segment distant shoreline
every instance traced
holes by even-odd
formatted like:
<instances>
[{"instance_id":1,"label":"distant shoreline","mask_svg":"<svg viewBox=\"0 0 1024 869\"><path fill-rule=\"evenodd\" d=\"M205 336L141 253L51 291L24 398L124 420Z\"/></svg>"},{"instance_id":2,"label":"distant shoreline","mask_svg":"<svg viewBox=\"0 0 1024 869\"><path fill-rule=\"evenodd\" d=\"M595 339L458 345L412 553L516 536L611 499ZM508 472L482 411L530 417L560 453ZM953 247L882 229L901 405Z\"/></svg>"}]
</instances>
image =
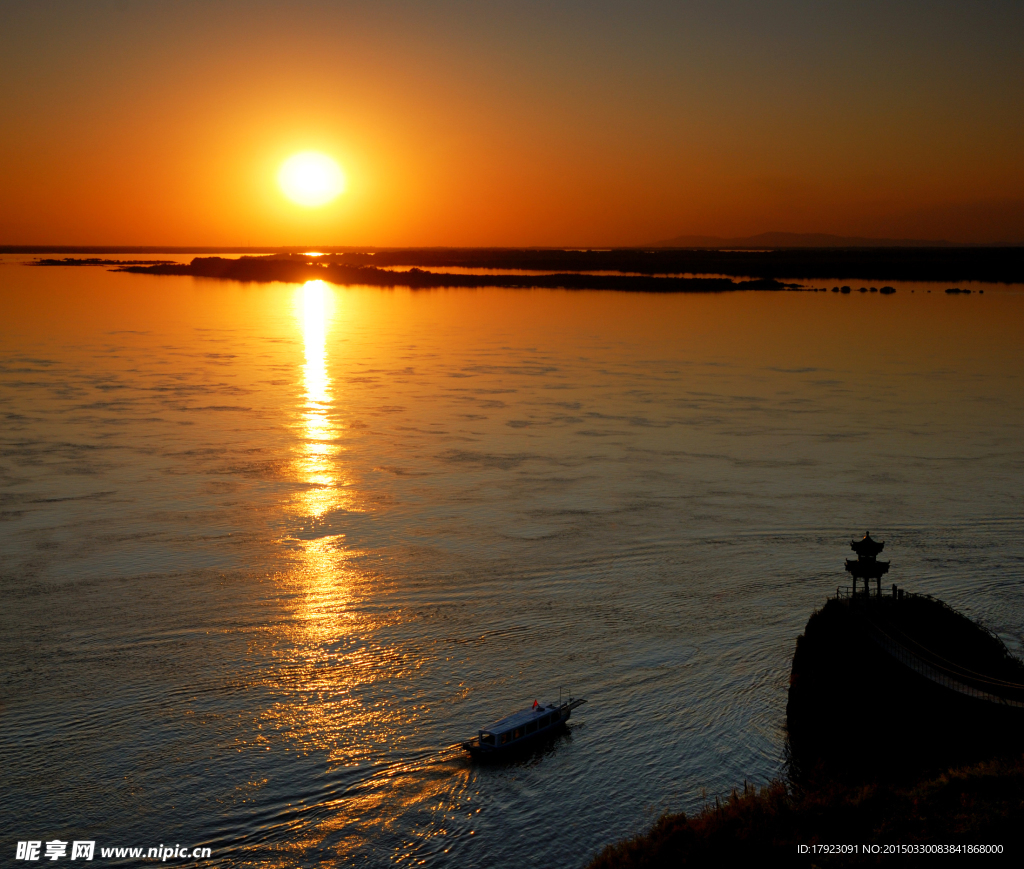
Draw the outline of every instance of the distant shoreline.
<instances>
[{"instance_id":1,"label":"distant shoreline","mask_svg":"<svg viewBox=\"0 0 1024 869\"><path fill-rule=\"evenodd\" d=\"M1024 247L932 247L779 248L768 250L726 250L695 248L638 248L573 250L540 248L318 248L324 255L319 262L342 268L403 266L432 270L449 268L512 269L536 270L570 274L585 271L627 272L654 277L660 275L711 275L774 281L813 280L910 281L1024 283ZM42 254L204 254L269 255L276 260L295 259L312 248L237 248L18 246L0 247L0 253ZM504 285L496 276L489 276L489 285ZM657 280L710 280L706 278L661 278ZM542 286L544 281L532 280L530 286ZM259 280L259 276L238 279Z\"/></svg>"},{"instance_id":2,"label":"distant shoreline","mask_svg":"<svg viewBox=\"0 0 1024 869\"><path fill-rule=\"evenodd\" d=\"M721 292L739 290L780 290L801 289L797 286L772 279L759 279L735 281L725 277L660 277L645 275L599 275L572 273L530 275L445 273L412 268L406 271L394 271L370 265L352 265L327 257L314 259L293 254L229 259L218 257L195 257L190 264L172 265L131 265L117 267L115 271L157 275L177 275L251 282L297 282L321 280L338 285L365 285L383 287L408 287L416 289L501 287L515 289L538 288L604 290L658 293L699 292Z\"/></svg>"}]
</instances>

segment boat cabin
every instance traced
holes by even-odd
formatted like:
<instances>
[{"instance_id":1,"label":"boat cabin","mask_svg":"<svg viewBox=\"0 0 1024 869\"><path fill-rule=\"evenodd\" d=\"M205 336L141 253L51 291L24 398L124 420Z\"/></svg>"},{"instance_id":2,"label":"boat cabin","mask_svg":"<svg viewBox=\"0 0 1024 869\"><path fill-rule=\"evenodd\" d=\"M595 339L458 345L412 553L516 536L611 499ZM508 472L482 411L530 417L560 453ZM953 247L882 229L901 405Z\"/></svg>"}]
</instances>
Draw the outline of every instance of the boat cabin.
<instances>
[{"instance_id":1,"label":"boat cabin","mask_svg":"<svg viewBox=\"0 0 1024 869\"><path fill-rule=\"evenodd\" d=\"M535 701L532 707L518 711L501 719L485 729L479 730L477 736L462 745L475 757L499 755L508 750L514 749L544 735L553 733L564 725L574 709L586 701L582 699L571 699L565 703L543 705Z\"/></svg>"},{"instance_id":2,"label":"boat cabin","mask_svg":"<svg viewBox=\"0 0 1024 869\"><path fill-rule=\"evenodd\" d=\"M480 730L478 734L480 746L503 747L561 724L565 720L555 705L543 706L538 704L532 708L519 711L496 722L485 730Z\"/></svg>"}]
</instances>

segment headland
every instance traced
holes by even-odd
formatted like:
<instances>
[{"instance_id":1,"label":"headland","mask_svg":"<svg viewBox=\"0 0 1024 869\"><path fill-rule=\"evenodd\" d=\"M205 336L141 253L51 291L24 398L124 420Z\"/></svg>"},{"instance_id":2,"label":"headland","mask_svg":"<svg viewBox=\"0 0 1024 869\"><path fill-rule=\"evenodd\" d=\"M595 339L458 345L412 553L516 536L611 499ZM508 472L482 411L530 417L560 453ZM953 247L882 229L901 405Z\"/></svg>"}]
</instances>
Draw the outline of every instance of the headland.
<instances>
[{"instance_id":1,"label":"headland","mask_svg":"<svg viewBox=\"0 0 1024 869\"><path fill-rule=\"evenodd\" d=\"M1004 854L1018 853L1024 838L1024 666L995 635L940 600L880 584L890 565L877 559L885 544L866 535L850 545L859 558L845 562L854 585L839 589L809 620L795 647L787 706L787 776L759 789L747 786L693 814L664 815L648 833L608 847L589 864L592 869L702 865L738 865L740 861L763 862L769 855L794 854L818 844L856 846L856 850L828 852L829 865L855 865L889 856L913 857L914 851L885 851L887 846L950 845L961 848L999 846Z\"/></svg>"}]
</instances>

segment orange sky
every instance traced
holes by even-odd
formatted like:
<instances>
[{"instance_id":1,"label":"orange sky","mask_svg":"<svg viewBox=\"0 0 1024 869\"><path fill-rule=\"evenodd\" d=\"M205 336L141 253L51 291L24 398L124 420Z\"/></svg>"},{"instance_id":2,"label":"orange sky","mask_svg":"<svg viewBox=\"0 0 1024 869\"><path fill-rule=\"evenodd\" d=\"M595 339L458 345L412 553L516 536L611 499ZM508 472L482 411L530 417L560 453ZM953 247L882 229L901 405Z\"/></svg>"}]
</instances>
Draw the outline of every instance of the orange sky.
<instances>
[{"instance_id":1,"label":"orange sky","mask_svg":"<svg viewBox=\"0 0 1024 869\"><path fill-rule=\"evenodd\" d=\"M0 4L0 244L335 245L640 245L682 234L746 235L770 230L1024 243L1024 13L1020 3L701 3L515 3L334 3L83 3ZM307 148L331 154L345 169L348 191L328 206L311 210L287 203L274 180L284 158Z\"/></svg>"}]
</instances>

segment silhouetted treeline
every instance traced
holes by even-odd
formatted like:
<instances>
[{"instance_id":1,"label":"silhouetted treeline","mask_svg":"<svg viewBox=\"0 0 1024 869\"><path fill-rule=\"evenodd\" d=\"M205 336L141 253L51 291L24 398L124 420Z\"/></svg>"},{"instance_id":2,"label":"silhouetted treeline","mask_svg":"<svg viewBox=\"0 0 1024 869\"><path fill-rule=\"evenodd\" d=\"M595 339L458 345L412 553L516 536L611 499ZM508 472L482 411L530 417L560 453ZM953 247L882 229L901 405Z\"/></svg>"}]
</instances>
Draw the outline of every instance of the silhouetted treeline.
<instances>
[{"instance_id":1,"label":"silhouetted treeline","mask_svg":"<svg viewBox=\"0 0 1024 869\"><path fill-rule=\"evenodd\" d=\"M161 275L182 275L259 282L277 281L296 282L318 279L341 285L399 286L420 289L450 287L474 288L487 287L580 289L643 292L718 292L749 289L764 290L782 290L796 287L771 279L735 281L728 278L692 278L561 273L544 275L506 275L437 273L416 268L405 271L392 271L368 265L349 264L349 254L313 259L299 255L278 255L232 259L217 257L197 257L188 265L129 266L118 270Z\"/></svg>"},{"instance_id":2,"label":"silhouetted treeline","mask_svg":"<svg viewBox=\"0 0 1024 869\"><path fill-rule=\"evenodd\" d=\"M440 269L456 267L541 270L554 272L619 271L650 275L691 273L794 280L823 279L879 281L887 280L1024 282L1024 247L930 247L780 248L764 250L676 249L672 248L591 250L484 248L322 249L335 252L321 258L335 265L392 267L397 266ZM115 252L154 253L206 252L301 254L301 250L280 248L223 250L167 248L57 248L0 246L0 253L111 253Z\"/></svg>"},{"instance_id":3,"label":"silhouetted treeline","mask_svg":"<svg viewBox=\"0 0 1024 869\"><path fill-rule=\"evenodd\" d=\"M553 250L522 249L402 249L362 253L348 252L332 256L337 261L355 265L488 268L581 271L621 271L645 274L712 274L779 279L838 279L887 280L1024 282L1024 247L975 248L922 248L781 249L762 251L733 251L686 249Z\"/></svg>"}]
</instances>

